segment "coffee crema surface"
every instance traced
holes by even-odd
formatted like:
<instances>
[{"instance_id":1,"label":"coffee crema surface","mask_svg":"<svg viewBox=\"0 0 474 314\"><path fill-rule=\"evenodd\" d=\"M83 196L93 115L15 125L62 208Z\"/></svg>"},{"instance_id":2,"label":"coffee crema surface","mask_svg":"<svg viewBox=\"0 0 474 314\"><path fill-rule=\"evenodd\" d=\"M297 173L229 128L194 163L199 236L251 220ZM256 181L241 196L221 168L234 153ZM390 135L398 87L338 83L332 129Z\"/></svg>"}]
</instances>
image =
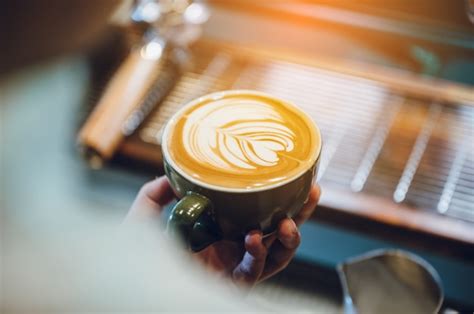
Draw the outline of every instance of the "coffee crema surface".
<instances>
[{"instance_id":1,"label":"coffee crema surface","mask_svg":"<svg viewBox=\"0 0 474 314\"><path fill-rule=\"evenodd\" d=\"M232 93L215 93L197 100L184 107L170 122L165 133L166 138L165 143L167 151L175 165L186 174L198 181L223 188L248 189L273 185L293 179L304 173L314 162L320 150L320 135L313 121L299 109L292 105L262 93L230 92Z\"/></svg>"}]
</instances>

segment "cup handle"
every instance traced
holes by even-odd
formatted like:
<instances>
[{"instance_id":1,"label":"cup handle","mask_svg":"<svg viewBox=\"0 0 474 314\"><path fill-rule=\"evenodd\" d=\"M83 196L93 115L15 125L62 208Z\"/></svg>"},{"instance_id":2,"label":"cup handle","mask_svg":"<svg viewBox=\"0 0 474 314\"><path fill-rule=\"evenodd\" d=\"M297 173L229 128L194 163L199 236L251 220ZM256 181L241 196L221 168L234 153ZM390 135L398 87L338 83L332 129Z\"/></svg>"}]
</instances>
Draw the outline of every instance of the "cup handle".
<instances>
[{"instance_id":1,"label":"cup handle","mask_svg":"<svg viewBox=\"0 0 474 314\"><path fill-rule=\"evenodd\" d=\"M169 216L167 224L167 232L172 236L181 238L184 242L192 251L197 252L202 250L213 243L222 239L222 233L219 227L213 218L212 213L213 206L210 200L206 197L194 192L188 192L173 208Z\"/></svg>"}]
</instances>

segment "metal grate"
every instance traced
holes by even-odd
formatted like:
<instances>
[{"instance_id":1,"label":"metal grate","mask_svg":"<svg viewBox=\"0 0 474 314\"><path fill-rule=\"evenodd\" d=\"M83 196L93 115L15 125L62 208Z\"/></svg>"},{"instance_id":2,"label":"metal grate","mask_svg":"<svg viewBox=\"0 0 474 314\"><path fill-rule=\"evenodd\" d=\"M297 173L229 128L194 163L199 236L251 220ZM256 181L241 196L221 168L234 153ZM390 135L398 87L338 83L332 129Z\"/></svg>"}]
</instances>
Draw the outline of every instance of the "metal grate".
<instances>
[{"instance_id":1,"label":"metal grate","mask_svg":"<svg viewBox=\"0 0 474 314\"><path fill-rule=\"evenodd\" d=\"M210 92L234 88L246 88L264 91L293 102L311 115L321 128L324 142L319 178L322 185L328 185L354 193L366 193L390 199L394 202L403 203L419 209L474 222L474 159L473 144L474 107L466 104L444 104L421 99L414 99L392 92L390 88L374 81L303 65L274 60L261 61L240 56L238 51L216 52L201 48L195 51L194 67L182 75L169 95L151 115L139 132L140 139L148 143L160 145L157 139L165 122L182 104L191 99Z\"/></svg>"}]
</instances>

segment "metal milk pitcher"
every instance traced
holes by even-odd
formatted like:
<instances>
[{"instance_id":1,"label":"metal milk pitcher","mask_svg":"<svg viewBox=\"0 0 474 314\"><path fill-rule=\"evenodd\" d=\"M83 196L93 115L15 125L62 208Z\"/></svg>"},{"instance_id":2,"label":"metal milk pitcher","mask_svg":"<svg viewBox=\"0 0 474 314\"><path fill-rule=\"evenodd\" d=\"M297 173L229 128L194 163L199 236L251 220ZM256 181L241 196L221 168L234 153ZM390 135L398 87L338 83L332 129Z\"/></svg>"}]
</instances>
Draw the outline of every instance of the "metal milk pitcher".
<instances>
[{"instance_id":1,"label":"metal milk pitcher","mask_svg":"<svg viewBox=\"0 0 474 314\"><path fill-rule=\"evenodd\" d=\"M343 286L344 298L344 313L349 314L377 314L382 313L387 314L414 313L438 313L441 307L443 299L443 293L439 276L435 270L428 262L413 254L399 250L376 250L348 260L338 266L338 273Z\"/></svg>"}]
</instances>

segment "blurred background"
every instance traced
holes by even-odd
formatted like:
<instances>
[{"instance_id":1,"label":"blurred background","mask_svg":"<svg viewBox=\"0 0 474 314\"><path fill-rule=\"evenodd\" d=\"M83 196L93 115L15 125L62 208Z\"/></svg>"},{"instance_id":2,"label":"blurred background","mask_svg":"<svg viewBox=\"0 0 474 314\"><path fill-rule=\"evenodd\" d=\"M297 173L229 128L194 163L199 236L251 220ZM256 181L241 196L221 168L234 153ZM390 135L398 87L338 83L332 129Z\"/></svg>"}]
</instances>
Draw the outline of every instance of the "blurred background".
<instances>
[{"instance_id":1,"label":"blurred background","mask_svg":"<svg viewBox=\"0 0 474 314\"><path fill-rule=\"evenodd\" d=\"M159 134L167 119L187 101L210 92L228 89L256 89L290 100L310 114L321 128L324 144L318 179L323 191L320 205L311 220L302 227L303 241L294 260L284 272L257 287L251 297L270 309L297 309L311 312L338 313L342 311L342 289L335 266L351 257L379 248L401 248L425 258L439 273L445 294L444 309L474 310L474 3L470 1L395 1L318 1L161 1L141 0L106 3L100 10L84 1L63 11L59 9L44 24L30 23L43 4L39 1L6 5L2 10L2 58L11 62L2 62L0 82L1 201L4 211L1 218L20 219L23 227L51 233L99 215L121 221L142 183L162 174ZM52 36L61 36L61 29L75 24L75 35L61 43L62 55L56 56L42 48ZM95 21L115 10L114 16L106 25L96 26ZM11 48L15 44L37 51L36 57ZM95 41L80 38L86 26L95 34ZM23 6L29 10L22 15L9 14L13 8ZM20 30L7 27L22 18ZM50 57L39 65L34 58Z\"/></svg>"}]
</instances>

